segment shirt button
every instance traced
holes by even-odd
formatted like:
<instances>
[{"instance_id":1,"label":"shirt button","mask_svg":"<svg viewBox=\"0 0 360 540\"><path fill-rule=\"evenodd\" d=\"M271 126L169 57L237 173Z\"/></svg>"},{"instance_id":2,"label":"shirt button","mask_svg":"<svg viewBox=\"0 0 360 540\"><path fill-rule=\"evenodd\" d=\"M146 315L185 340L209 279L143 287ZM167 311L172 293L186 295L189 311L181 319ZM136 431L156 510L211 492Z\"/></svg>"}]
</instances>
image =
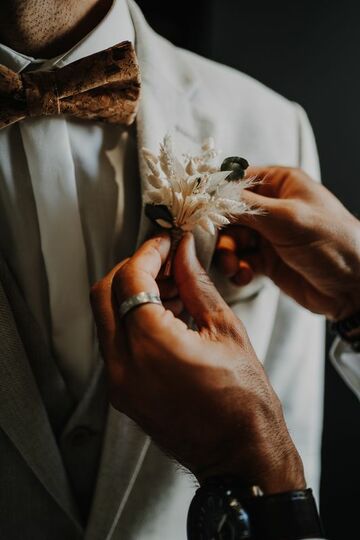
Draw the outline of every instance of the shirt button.
<instances>
[{"instance_id":1,"label":"shirt button","mask_svg":"<svg viewBox=\"0 0 360 540\"><path fill-rule=\"evenodd\" d=\"M70 441L71 445L77 447L82 446L88 443L93 436L96 435L95 431L94 431L90 428L86 426L79 426L75 428L74 429L70 435Z\"/></svg>"}]
</instances>

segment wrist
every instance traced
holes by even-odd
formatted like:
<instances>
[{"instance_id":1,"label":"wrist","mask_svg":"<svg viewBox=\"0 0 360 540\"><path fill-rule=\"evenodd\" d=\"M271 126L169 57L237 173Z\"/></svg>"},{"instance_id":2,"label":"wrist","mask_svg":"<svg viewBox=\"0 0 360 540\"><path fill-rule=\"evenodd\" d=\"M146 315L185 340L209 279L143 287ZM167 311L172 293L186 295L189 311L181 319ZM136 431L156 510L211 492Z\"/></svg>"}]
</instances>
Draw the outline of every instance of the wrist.
<instances>
[{"instance_id":1,"label":"wrist","mask_svg":"<svg viewBox=\"0 0 360 540\"><path fill-rule=\"evenodd\" d=\"M291 491L302 490L306 488L306 483L302 461L291 439L287 436L281 438L281 443L273 444L268 442L262 443L257 447L249 444L249 452L244 452L244 442L234 443L232 451L225 454L214 464L194 473L201 485L207 482L209 478L227 475L236 476L244 486L259 485L265 494L273 494Z\"/></svg>"},{"instance_id":2,"label":"wrist","mask_svg":"<svg viewBox=\"0 0 360 540\"><path fill-rule=\"evenodd\" d=\"M274 494L300 490L306 489L306 482L302 460L293 444L292 448L288 448L282 452L277 462L272 467L268 469L268 474L264 473L262 479L259 478L259 484L262 488L264 494Z\"/></svg>"},{"instance_id":3,"label":"wrist","mask_svg":"<svg viewBox=\"0 0 360 540\"><path fill-rule=\"evenodd\" d=\"M306 485L302 461L291 438L286 425L280 400L270 386L264 386L263 395L257 399L249 400L247 410L243 407L241 411L241 423L236 423L236 417L232 419L231 424L233 431L224 432L217 442L216 449L210 447L208 454L212 459L204 466L196 470L192 469L200 484L210 477L225 475L236 475L245 486L254 485L259 485L265 493L276 493L304 489Z\"/></svg>"}]
</instances>

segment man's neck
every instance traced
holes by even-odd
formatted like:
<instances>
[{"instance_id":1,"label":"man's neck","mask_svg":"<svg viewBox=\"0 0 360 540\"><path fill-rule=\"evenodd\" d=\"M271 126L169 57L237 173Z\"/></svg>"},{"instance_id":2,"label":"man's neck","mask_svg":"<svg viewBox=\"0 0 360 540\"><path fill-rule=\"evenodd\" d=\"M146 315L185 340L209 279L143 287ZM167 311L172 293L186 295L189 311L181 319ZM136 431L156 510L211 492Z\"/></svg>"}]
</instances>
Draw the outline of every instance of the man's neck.
<instances>
[{"instance_id":1,"label":"man's neck","mask_svg":"<svg viewBox=\"0 0 360 540\"><path fill-rule=\"evenodd\" d=\"M29 56L45 58L51 58L67 51L95 27L107 13L114 0L1 0L0 41L9 47Z\"/></svg>"}]
</instances>

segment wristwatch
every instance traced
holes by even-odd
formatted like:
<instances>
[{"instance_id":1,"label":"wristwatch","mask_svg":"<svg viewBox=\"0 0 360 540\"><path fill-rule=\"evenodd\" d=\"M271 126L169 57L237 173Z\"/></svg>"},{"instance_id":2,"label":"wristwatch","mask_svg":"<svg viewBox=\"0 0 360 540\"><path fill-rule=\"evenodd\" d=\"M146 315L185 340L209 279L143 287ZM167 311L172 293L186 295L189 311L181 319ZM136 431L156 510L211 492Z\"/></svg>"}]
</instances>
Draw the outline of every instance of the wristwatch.
<instances>
[{"instance_id":1,"label":"wristwatch","mask_svg":"<svg viewBox=\"0 0 360 540\"><path fill-rule=\"evenodd\" d=\"M188 540L298 540L320 538L324 538L320 519L311 489L300 490L266 496L258 486L244 488L237 477L231 476L210 478L203 483L196 493L191 503L188 514L187 527Z\"/></svg>"}]
</instances>

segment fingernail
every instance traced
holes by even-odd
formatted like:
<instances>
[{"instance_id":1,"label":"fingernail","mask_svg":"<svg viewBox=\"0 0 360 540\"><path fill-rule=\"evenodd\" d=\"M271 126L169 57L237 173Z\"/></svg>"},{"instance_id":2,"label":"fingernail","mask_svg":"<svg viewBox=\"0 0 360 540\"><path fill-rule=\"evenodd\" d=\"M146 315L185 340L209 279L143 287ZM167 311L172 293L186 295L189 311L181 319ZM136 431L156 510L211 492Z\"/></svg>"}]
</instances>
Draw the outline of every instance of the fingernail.
<instances>
[{"instance_id":1,"label":"fingernail","mask_svg":"<svg viewBox=\"0 0 360 540\"><path fill-rule=\"evenodd\" d=\"M232 236L224 234L221 234L218 240L217 249L220 250L224 250L229 251L236 252L237 248L236 242L234 238Z\"/></svg>"},{"instance_id":2,"label":"fingernail","mask_svg":"<svg viewBox=\"0 0 360 540\"><path fill-rule=\"evenodd\" d=\"M169 234L165 232L160 232L162 233L157 233L153 238L157 240L161 246L164 246L170 243L170 238Z\"/></svg>"}]
</instances>

